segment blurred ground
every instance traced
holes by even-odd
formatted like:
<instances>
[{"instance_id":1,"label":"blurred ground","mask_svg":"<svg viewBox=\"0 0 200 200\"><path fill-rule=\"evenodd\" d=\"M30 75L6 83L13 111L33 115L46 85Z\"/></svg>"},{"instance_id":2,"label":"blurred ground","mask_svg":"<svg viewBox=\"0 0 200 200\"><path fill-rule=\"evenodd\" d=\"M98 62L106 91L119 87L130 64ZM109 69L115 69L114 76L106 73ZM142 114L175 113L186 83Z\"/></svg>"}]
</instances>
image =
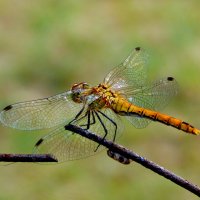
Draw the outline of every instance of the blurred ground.
<instances>
[{"instance_id":1,"label":"blurred ground","mask_svg":"<svg viewBox=\"0 0 200 200\"><path fill-rule=\"evenodd\" d=\"M200 110L200 86L199 82L200 68L200 25L199 1L144 1L73 1L37 0L33 1L27 0L0 0L0 106L2 107L15 102L45 97L65 91L75 82L86 81L91 84L98 84L108 72L125 58L134 47L142 46L150 53L149 69L149 75L151 79L167 76L175 76L180 86L180 93L164 111L168 114L181 118L200 128L199 116ZM87 159L57 165L15 164L0 167L0 199L4 200L9 199L17 200L26 199L50 199L88 199L131 199L166 200L185 199L196 200L196 197L183 189L136 164L129 166L123 166L106 157L105 152ZM198 137L192 137L170 127L166 127L154 122L145 129L138 130L125 122L127 127L119 143L152 160L193 182L200 185L200 174L199 170L200 162L199 154L200 148L200 141ZM0 152L30 153L34 144L41 134L23 132L1 127L0 144Z\"/></svg>"}]
</instances>

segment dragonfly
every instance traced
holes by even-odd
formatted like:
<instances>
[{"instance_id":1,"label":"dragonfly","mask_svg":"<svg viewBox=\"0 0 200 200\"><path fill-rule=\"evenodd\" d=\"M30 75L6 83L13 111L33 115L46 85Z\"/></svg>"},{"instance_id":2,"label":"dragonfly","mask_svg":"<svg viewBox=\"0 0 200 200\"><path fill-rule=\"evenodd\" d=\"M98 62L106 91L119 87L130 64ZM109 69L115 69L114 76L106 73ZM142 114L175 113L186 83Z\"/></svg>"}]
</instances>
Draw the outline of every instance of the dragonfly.
<instances>
[{"instance_id":1,"label":"dragonfly","mask_svg":"<svg viewBox=\"0 0 200 200\"><path fill-rule=\"evenodd\" d=\"M39 139L35 145L34 149L34 153L43 154L51 154L60 162L78 159L93 155L103 149L102 145L98 145L94 142L70 131L66 130L66 125L71 124L79 126L92 132L100 136L104 139L115 141L121 134L123 129L123 125L121 118L126 118L137 128L145 128L150 122L155 121L178 129L190 134L196 135L200 135L200 130L196 128L184 121L167 115L160 112L178 92L178 84L172 76L163 78L151 83L147 79L147 68L148 55L143 48L137 47L130 54L121 64L116 67L105 77L103 82L96 86L92 87L85 82L77 83L72 86L70 90L64 92L51 97L8 105L0 113L0 122L5 126L25 131L40 130L44 129L48 131L48 134ZM110 156L117 160L117 155L109 152Z\"/></svg>"}]
</instances>

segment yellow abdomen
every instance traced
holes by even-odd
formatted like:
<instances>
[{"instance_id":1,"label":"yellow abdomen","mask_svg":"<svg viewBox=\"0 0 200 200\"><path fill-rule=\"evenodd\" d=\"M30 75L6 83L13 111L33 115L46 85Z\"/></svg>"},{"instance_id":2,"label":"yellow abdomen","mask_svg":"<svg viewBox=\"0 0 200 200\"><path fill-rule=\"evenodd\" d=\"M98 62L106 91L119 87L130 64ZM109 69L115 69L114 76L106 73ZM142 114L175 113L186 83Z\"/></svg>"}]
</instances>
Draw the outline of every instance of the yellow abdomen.
<instances>
[{"instance_id":1,"label":"yellow abdomen","mask_svg":"<svg viewBox=\"0 0 200 200\"><path fill-rule=\"evenodd\" d=\"M150 119L154 121L157 121L162 123L176 128L188 133L196 135L200 134L200 130L197 129L188 123L181 120L164 114L151 110L140 107L138 107L130 103L126 100L122 98L114 98L112 101L111 105L111 109L118 114L126 116L131 116L138 115L138 116Z\"/></svg>"}]
</instances>

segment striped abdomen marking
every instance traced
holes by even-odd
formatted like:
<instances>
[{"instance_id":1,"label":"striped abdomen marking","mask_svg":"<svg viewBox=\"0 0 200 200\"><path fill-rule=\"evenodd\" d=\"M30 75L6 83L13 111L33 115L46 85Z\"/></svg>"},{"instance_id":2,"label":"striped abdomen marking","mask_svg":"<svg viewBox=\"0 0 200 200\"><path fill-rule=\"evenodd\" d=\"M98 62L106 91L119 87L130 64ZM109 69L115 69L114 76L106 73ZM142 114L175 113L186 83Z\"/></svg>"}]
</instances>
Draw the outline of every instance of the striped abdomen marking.
<instances>
[{"instance_id":1,"label":"striped abdomen marking","mask_svg":"<svg viewBox=\"0 0 200 200\"><path fill-rule=\"evenodd\" d=\"M183 131L191 134L198 135L200 134L200 130L197 129L188 123L178 119L161 113L136 106L121 98L120 100L120 98L115 100L114 99L112 109L117 113L121 115L127 116L136 115L147 118L152 120L157 121L170 126L174 127Z\"/></svg>"},{"instance_id":2,"label":"striped abdomen marking","mask_svg":"<svg viewBox=\"0 0 200 200\"><path fill-rule=\"evenodd\" d=\"M144 109L143 114L143 116L148 118L165 124L176 128L188 133L196 135L200 134L200 130L199 130L195 128L191 125L190 124L185 122L181 120L164 114L157 112L149 110Z\"/></svg>"}]
</instances>

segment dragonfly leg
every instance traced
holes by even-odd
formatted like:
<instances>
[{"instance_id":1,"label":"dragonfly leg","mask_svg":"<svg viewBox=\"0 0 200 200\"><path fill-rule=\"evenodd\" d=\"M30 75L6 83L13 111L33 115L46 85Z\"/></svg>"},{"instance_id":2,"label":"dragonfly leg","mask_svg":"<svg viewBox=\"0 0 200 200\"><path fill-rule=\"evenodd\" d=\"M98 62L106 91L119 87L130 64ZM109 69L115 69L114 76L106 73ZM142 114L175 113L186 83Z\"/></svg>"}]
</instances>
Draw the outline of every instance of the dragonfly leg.
<instances>
[{"instance_id":1,"label":"dragonfly leg","mask_svg":"<svg viewBox=\"0 0 200 200\"><path fill-rule=\"evenodd\" d=\"M87 131L90 127L90 111L88 111L88 115L86 116L88 116L87 125Z\"/></svg>"},{"instance_id":2,"label":"dragonfly leg","mask_svg":"<svg viewBox=\"0 0 200 200\"><path fill-rule=\"evenodd\" d=\"M113 138L113 142L115 142L117 130L117 124L114 122L116 121L114 121L110 118L104 113L98 110L98 112L112 123L115 127L114 137Z\"/></svg>"},{"instance_id":3,"label":"dragonfly leg","mask_svg":"<svg viewBox=\"0 0 200 200\"><path fill-rule=\"evenodd\" d=\"M93 120L91 124L89 125L92 125L96 123L95 116L94 115L94 111L92 111L92 120Z\"/></svg>"},{"instance_id":4,"label":"dragonfly leg","mask_svg":"<svg viewBox=\"0 0 200 200\"><path fill-rule=\"evenodd\" d=\"M90 111L88 110L85 115L77 120L75 121L77 122L83 119L87 116L87 123L86 124L82 124L78 126L82 127L86 126L85 130L88 130L90 126Z\"/></svg>"},{"instance_id":5,"label":"dragonfly leg","mask_svg":"<svg viewBox=\"0 0 200 200\"><path fill-rule=\"evenodd\" d=\"M87 130L91 127L90 126L95 124L96 123L94 113L93 111L89 112L88 110L88 116L87 114L88 118L87 124L83 124L79 126L82 126L80 127L87 126L86 130ZM92 115L92 122L91 119L91 113Z\"/></svg>"},{"instance_id":6,"label":"dragonfly leg","mask_svg":"<svg viewBox=\"0 0 200 200\"><path fill-rule=\"evenodd\" d=\"M83 112L85 108L85 103L82 108L77 114L73 120L69 122L69 124L73 124L72 123L77 121L78 120L79 120L83 118L87 115L87 111L86 114L84 116L79 119L78 119L79 117Z\"/></svg>"},{"instance_id":7,"label":"dragonfly leg","mask_svg":"<svg viewBox=\"0 0 200 200\"><path fill-rule=\"evenodd\" d=\"M91 111L92 115L92 122L90 122L90 116L88 116L87 131L90 127L90 126L95 124L96 122L94 114L94 111ZM90 112L89 113L90 115Z\"/></svg>"},{"instance_id":8,"label":"dragonfly leg","mask_svg":"<svg viewBox=\"0 0 200 200\"><path fill-rule=\"evenodd\" d=\"M82 120L86 117L87 117L87 123L85 124L78 125L82 127L86 126L85 130L87 130L91 127L90 126L96 123L95 118L93 111L89 110L86 112L85 113L82 117L79 118L79 117L82 113L84 109L83 107L81 110L76 116L69 124L74 123L76 123ZM91 112L92 114L92 123L91 120Z\"/></svg>"},{"instance_id":9,"label":"dragonfly leg","mask_svg":"<svg viewBox=\"0 0 200 200\"><path fill-rule=\"evenodd\" d=\"M89 119L90 117L90 111L88 111L84 114L85 115L77 119L75 119L71 122L70 121L70 125L72 122L74 124L78 122L88 116L88 120L91 120ZM88 122L87 124L79 125L80 127L87 126L88 127ZM87 128L84 130L88 130L88 128Z\"/></svg>"},{"instance_id":10,"label":"dragonfly leg","mask_svg":"<svg viewBox=\"0 0 200 200\"><path fill-rule=\"evenodd\" d=\"M101 118L97 112L95 111L94 111L96 115L104 130L105 134L103 138L101 139L104 140L105 139L108 133L108 131L103 122ZM100 145L100 143L95 150L95 153L97 151Z\"/></svg>"}]
</instances>

